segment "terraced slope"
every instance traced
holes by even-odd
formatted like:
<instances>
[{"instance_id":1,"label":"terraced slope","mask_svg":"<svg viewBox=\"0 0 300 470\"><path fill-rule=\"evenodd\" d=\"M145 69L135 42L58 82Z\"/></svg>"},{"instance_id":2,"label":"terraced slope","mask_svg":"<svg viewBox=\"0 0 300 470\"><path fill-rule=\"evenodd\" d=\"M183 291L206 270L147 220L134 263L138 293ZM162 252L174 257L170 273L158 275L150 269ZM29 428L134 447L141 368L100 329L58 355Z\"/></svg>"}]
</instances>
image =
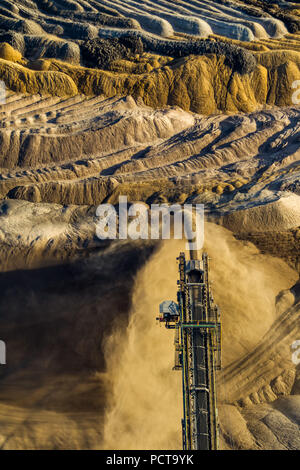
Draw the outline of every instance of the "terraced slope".
<instances>
[{"instance_id":1,"label":"terraced slope","mask_svg":"<svg viewBox=\"0 0 300 470\"><path fill-rule=\"evenodd\" d=\"M172 36L177 33L185 33L197 35L204 37L212 33L243 40L251 40L255 38L280 37L289 31L294 32L299 31L299 14L296 8L284 6L268 6L261 2L256 2L256 8L249 8L249 2L231 1L206 2L200 0L186 1L148 0L144 2L138 2L134 0L90 1L25 1L19 0L13 3L8 0L3 0L1 7L0 27L7 28L27 34L38 34L44 31L50 34L60 34L78 39L96 37L100 28L140 28L148 32L167 37Z\"/></svg>"},{"instance_id":2,"label":"terraced slope","mask_svg":"<svg viewBox=\"0 0 300 470\"><path fill-rule=\"evenodd\" d=\"M265 229L261 217L253 205L271 203L273 218L276 212L288 214L281 228L300 225L297 209L299 174L299 111L297 107L231 116L222 115L207 117L191 114L174 107L155 110L135 102L133 98L87 98L81 95L66 99L57 97L47 98L11 94L0 110L0 136L1 140L0 159L1 170L0 191L1 197L24 199L34 202L45 202L71 204L97 204L106 199L116 202L119 194L127 194L130 200L143 200L149 202L157 200L182 201L187 200L202 201L219 212L225 225L236 228L241 225L237 215L226 216L226 211L246 209L247 214L253 213L243 227L250 232L256 221L256 230ZM279 224L279 219L273 222Z\"/></svg>"}]
</instances>

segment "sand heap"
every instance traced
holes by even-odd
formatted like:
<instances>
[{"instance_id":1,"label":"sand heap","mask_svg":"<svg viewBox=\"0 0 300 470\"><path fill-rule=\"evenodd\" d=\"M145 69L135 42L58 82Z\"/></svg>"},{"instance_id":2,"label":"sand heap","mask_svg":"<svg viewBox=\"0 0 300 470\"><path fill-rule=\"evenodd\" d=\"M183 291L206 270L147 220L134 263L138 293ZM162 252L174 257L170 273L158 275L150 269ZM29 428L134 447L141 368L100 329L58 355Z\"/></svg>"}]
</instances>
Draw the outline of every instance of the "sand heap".
<instances>
[{"instance_id":1,"label":"sand heap","mask_svg":"<svg viewBox=\"0 0 300 470\"><path fill-rule=\"evenodd\" d=\"M205 117L188 113L176 107L171 107L154 110L131 98L88 98L82 95L66 99L11 94L7 96L7 104L0 109L1 127L0 131L1 143L0 162L2 178L0 185L0 196L39 202L75 204L96 204L106 199L117 204L119 194L127 194L130 200L141 200L150 203L161 200L181 203L185 201L203 202L218 213L219 220L234 231L241 227L245 231L266 230L270 227L282 230L300 225L297 186L299 170L299 147L298 143L299 111L297 107L228 116L224 115Z\"/></svg>"},{"instance_id":2,"label":"sand heap","mask_svg":"<svg viewBox=\"0 0 300 470\"><path fill-rule=\"evenodd\" d=\"M22 55L19 51L15 50L12 46L4 42L0 44L0 58L6 60L6 61L15 62L21 61L22 57Z\"/></svg>"}]
</instances>

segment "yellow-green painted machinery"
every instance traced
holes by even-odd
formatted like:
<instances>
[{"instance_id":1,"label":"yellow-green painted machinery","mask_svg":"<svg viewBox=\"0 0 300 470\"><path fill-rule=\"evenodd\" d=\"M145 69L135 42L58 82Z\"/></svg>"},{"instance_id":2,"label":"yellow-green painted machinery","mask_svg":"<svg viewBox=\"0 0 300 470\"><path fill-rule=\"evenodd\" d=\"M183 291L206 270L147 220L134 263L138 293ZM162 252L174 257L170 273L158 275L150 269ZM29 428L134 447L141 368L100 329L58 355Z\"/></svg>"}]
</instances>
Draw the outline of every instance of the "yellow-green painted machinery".
<instances>
[{"instance_id":1,"label":"yellow-green painted machinery","mask_svg":"<svg viewBox=\"0 0 300 470\"><path fill-rule=\"evenodd\" d=\"M220 313L218 307L214 303L208 278L208 255L204 253L201 260L193 259L186 261L185 254L181 252L179 258L178 303L171 301L165 301L160 306L160 315L157 320L165 323L166 328L175 330L175 370L182 370L183 408L182 430L183 440L183 449L192 450L218 450L218 421L216 391L216 370L221 369L221 334Z\"/></svg>"}]
</instances>

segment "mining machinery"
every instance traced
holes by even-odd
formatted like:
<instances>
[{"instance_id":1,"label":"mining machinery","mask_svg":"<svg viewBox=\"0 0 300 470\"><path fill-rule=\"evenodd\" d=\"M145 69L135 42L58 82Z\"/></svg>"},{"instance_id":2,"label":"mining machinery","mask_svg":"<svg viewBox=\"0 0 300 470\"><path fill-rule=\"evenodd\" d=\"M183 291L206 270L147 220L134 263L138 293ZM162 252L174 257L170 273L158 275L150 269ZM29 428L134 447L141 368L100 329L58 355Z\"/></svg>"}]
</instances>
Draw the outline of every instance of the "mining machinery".
<instances>
[{"instance_id":1,"label":"mining machinery","mask_svg":"<svg viewBox=\"0 0 300 470\"><path fill-rule=\"evenodd\" d=\"M182 371L183 409L182 430L183 450L218 450L218 421L216 397L216 370L221 369L221 334L220 313L218 307L214 303L208 278L209 272L208 255L204 252L201 260L197 259L186 260L184 253L180 253L178 260L179 264L179 273L177 303L169 300L160 303L160 316L156 319L165 324L166 328L175 330L175 364L173 369Z\"/></svg>"}]
</instances>

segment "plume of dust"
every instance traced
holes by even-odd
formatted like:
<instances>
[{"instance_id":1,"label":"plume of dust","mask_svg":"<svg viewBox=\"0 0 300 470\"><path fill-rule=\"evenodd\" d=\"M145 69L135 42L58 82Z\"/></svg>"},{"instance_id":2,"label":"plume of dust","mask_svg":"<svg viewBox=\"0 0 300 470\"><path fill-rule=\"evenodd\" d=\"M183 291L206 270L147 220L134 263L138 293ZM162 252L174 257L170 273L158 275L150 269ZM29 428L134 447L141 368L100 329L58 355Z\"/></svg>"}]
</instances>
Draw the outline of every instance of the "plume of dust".
<instances>
[{"instance_id":1,"label":"plume of dust","mask_svg":"<svg viewBox=\"0 0 300 470\"><path fill-rule=\"evenodd\" d=\"M174 364L173 332L159 327L155 321L160 302L169 299L176 300L177 263L176 258L185 248L185 241L177 240L170 240L163 243L159 251L155 253L139 273L136 280L129 326L124 330L118 329L106 340L105 353L109 378L107 384L109 395L104 427L103 449L181 449L182 392L181 387L181 372L171 371ZM222 354L225 365L239 358L254 347L272 324L276 316L275 299L278 292L291 286L297 277L294 271L282 261L260 254L254 246L235 240L231 232L219 226L206 223L205 248L211 258L211 274L213 294L221 309L223 335Z\"/></svg>"},{"instance_id":2,"label":"plume of dust","mask_svg":"<svg viewBox=\"0 0 300 470\"><path fill-rule=\"evenodd\" d=\"M225 366L249 353L267 332L280 312L276 308L276 296L283 290L291 288L298 279L298 273L287 265L283 260L267 255L261 254L253 244L236 240L230 231L211 223L207 223L205 233L205 249L211 258L210 269L210 279L212 283L212 290L215 301L220 306L222 323L222 361Z\"/></svg>"},{"instance_id":3,"label":"plume of dust","mask_svg":"<svg viewBox=\"0 0 300 470\"><path fill-rule=\"evenodd\" d=\"M181 436L180 421L182 417L181 390L181 373L172 369L174 362L174 332L158 326L155 319L159 312L159 303L167 299L176 299L176 290L177 269L176 257L184 242L171 240L163 244L161 248L142 269L137 278L132 303L132 310L129 325L125 333L117 331L107 339L106 346L107 367L110 378L111 405L106 417L104 432L104 449L181 449Z\"/></svg>"}]
</instances>

